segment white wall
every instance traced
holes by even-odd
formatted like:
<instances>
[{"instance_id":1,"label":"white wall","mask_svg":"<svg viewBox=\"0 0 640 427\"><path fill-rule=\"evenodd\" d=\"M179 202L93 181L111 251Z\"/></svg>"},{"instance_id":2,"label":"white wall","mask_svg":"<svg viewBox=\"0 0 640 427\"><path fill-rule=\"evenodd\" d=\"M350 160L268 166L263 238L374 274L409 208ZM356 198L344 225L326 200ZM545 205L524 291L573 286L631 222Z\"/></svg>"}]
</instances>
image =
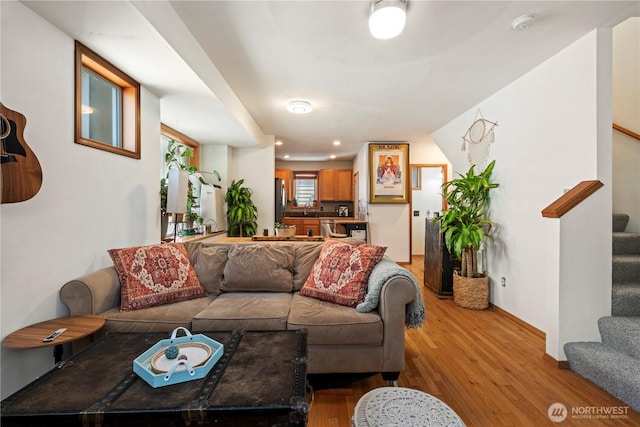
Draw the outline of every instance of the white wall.
<instances>
[{"instance_id":1,"label":"white wall","mask_svg":"<svg viewBox=\"0 0 640 427\"><path fill-rule=\"evenodd\" d=\"M451 164L449 160L438 145L431 136L426 136L423 138L411 142L410 147L410 163L415 164L448 164L446 181L447 180L451 179L452 175Z\"/></svg>"},{"instance_id":2,"label":"white wall","mask_svg":"<svg viewBox=\"0 0 640 427\"><path fill-rule=\"evenodd\" d=\"M410 226L413 219L411 215L411 204L369 204L368 144L363 144L352 164L354 173L359 173L359 186L356 199L360 206L365 207L369 231L370 243L389 247L385 253L397 262L406 263L410 262L410 254L412 242L411 230ZM427 164L450 164L446 156L430 136L426 136L422 139L410 142L409 155L409 163L414 164L422 163ZM422 212L420 221L424 221L424 212ZM452 175L448 166L448 178ZM420 254L425 251L423 250L415 253ZM421 243L417 243L424 245L423 238Z\"/></svg>"},{"instance_id":3,"label":"white wall","mask_svg":"<svg viewBox=\"0 0 640 427\"><path fill-rule=\"evenodd\" d=\"M228 159L228 152L232 149L226 145L200 145L200 170L204 172L211 172L217 170L221 177L221 182L215 182L215 184L220 185L226 193L226 190L228 186L228 172L229 168Z\"/></svg>"},{"instance_id":4,"label":"white wall","mask_svg":"<svg viewBox=\"0 0 640 427\"><path fill-rule=\"evenodd\" d=\"M547 291L557 294L561 273L566 268L587 268L593 273L584 285L588 287L610 287L610 273L607 281L606 273L611 267L610 229L611 225L610 177L598 175L598 131L610 124L596 106L607 106L612 101L603 97L598 88L611 83L599 80L599 61L606 61L606 52L598 52L599 38L607 38L606 31L593 31L431 135L453 165L454 172L464 172L469 168L465 154L459 150L461 137L472 123L478 108L486 119L498 122L490 155L496 162L493 178L501 186L492 192L491 217L498 225L495 242L489 246L488 269L491 276L491 302L549 334L556 328L547 318ZM558 265L560 231L555 220L541 218L541 210L562 194L563 190L589 179L601 179L606 186L599 190L604 202L593 207L592 216L598 219L598 229L588 233L583 243L595 245L595 250L585 251L577 266L573 258L570 265ZM506 277L506 288L498 285L501 277ZM550 355L563 358L555 348ZM590 302L596 307L603 302ZM603 239L602 229L609 235Z\"/></svg>"},{"instance_id":5,"label":"white wall","mask_svg":"<svg viewBox=\"0 0 640 427\"><path fill-rule=\"evenodd\" d=\"M73 91L74 41L18 2L1 2L1 43L0 94L4 105L23 114L28 119L23 137L40 161L43 172L43 186L34 198L24 202L0 205L1 230L1 334L3 338L13 331L33 323L69 314L58 298L59 288L69 280L112 263L106 251L111 248L159 242L160 225L159 202L158 166L160 162L160 140L159 99L142 89L142 122L141 161L75 144L73 132ZM53 367L52 347L36 350L12 350L1 347L1 393L4 398Z\"/></svg>"},{"instance_id":6,"label":"white wall","mask_svg":"<svg viewBox=\"0 0 640 427\"><path fill-rule=\"evenodd\" d=\"M232 149L228 181L229 186L233 180L244 179L244 186L251 189L253 193L252 199L258 210L258 221L257 234L261 235L263 229L268 229L272 235L275 222L275 162L274 157L275 151L273 145L265 148L251 149Z\"/></svg>"},{"instance_id":7,"label":"white wall","mask_svg":"<svg viewBox=\"0 0 640 427\"><path fill-rule=\"evenodd\" d=\"M634 17L627 20L613 28L613 122L640 134L640 17ZM640 232L640 141L617 131L613 131L613 212L628 213L630 220L626 231L635 232Z\"/></svg>"},{"instance_id":8,"label":"white wall","mask_svg":"<svg viewBox=\"0 0 640 427\"><path fill-rule=\"evenodd\" d=\"M363 144L354 161L354 173L359 172L359 181L358 200L366 206L366 215L368 223L368 233L369 243L387 247L386 254L396 262L405 263L410 263L410 204L369 204L368 144Z\"/></svg>"}]
</instances>

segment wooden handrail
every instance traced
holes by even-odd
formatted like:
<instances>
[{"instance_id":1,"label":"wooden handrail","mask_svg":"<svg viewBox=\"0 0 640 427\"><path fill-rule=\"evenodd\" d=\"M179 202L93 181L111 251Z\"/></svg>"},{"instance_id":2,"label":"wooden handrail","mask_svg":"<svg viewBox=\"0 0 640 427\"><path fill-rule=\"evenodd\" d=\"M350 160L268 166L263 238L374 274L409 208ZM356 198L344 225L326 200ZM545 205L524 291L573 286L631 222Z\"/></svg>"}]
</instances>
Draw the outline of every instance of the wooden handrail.
<instances>
[{"instance_id":1,"label":"wooden handrail","mask_svg":"<svg viewBox=\"0 0 640 427\"><path fill-rule=\"evenodd\" d=\"M597 180L592 181L583 181L561 196L548 206L542 210L542 216L546 218L559 218L583 201L605 184Z\"/></svg>"},{"instance_id":2,"label":"wooden handrail","mask_svg":"<svg viewBox=\"0 0 640 427\"><path fill-rule=\"evenodd\" d=\"M614 123L613 123L612 127L614 129L640 141L640 134L634 132L621 126Z\"/></svg>"}]
</instances>

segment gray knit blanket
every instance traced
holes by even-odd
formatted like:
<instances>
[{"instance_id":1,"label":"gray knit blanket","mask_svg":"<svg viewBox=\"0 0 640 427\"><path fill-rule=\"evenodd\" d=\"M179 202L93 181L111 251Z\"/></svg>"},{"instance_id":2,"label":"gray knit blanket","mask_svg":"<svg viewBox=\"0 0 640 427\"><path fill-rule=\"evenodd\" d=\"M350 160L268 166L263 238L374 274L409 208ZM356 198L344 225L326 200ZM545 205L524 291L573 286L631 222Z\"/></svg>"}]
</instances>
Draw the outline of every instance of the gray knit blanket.
<instances>
[{"instance_id":1,"label":"gray knit blanket","mask_svg":"<svg viewBox=\"0 0 640 427\"><path fill-rule=\"evenodd\" d=\"M386 254L376 265L369 276L367 293L364 301L356 306L357 312L368 312L372 311L378 307L382 287L388 280L394 276L403 276L410 280L414 285L416 289L416 298L406 306L405 319L405 325L410 328L417 328L421 326L426 319L426 312L420 288L415 277L410 271L405 268L400 266L389 257Z\"/></svg>"}]
</instances>

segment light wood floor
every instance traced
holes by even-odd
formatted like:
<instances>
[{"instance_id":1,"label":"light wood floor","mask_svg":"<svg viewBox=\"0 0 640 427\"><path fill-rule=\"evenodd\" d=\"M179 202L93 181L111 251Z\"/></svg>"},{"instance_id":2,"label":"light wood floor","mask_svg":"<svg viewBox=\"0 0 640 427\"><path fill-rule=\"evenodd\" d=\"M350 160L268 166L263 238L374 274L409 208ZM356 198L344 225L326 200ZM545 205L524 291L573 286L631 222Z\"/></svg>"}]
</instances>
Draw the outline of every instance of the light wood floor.
<instances>
[{"instance_id":1,"label":"light wood floor","mask_svg":"<svg viewBox=\"0 0 640 427\"><path fill-rule=\"evenodd\" d=\"M572 409L584 411L627 406L595 385L570 370L560 369L543 357L545 346L543 333L526 326L497 308L477 311L460 308L451 300L440 300L429 290L423 287L422 292L427 311L427 321L420 329L406 329L406 367L399 379L399 386L421 390L434 396L448 404L462 419L468 427L479 426L640 426L640 414L628 407L626 419L581 418L571 415ZM315 391L308 426L349 427L356 401L365 393L373 388L387 386L379 375L354 382L349 388ZM565 421L557 424L548 419L548 407L555 402L564 403L570 414ZM423 278L422 257L416 255L410 268L421 284Z\"/></svg>"}]
</instances>

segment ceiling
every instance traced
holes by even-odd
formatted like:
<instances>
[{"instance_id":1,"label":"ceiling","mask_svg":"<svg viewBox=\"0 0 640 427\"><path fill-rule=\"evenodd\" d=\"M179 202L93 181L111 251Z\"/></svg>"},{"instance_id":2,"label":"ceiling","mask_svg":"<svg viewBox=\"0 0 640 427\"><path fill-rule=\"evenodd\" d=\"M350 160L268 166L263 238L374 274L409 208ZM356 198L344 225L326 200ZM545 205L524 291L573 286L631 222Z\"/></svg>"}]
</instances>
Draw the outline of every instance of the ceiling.
<instances>
[{"instance_id":1,"label":"ceiling","mask_svg":"<svg viewBox=\"0 0 640 427\"><path fill-rule=\"evenodd\" d=\"M275 150L277 159L288 153L291 160L327 160L332 153L339 160L351 159L366 141L419 141L598 26L612 26L631 16L640 16L640 1L408 1L406 27L401 35L391 40L373 39L367 27L369 1L138 1L132 2L22 1L31 9L120 68L161 99L161 122L204 144L225 144L236 147L264 147L279 139L284 143ZM313 105L313 112L299 116L286 111L285 104L292 99L305 99ZM513 31L510 23L525 12L537 16L534 25L526 31Z\"/></svg>"}]
</instances>

